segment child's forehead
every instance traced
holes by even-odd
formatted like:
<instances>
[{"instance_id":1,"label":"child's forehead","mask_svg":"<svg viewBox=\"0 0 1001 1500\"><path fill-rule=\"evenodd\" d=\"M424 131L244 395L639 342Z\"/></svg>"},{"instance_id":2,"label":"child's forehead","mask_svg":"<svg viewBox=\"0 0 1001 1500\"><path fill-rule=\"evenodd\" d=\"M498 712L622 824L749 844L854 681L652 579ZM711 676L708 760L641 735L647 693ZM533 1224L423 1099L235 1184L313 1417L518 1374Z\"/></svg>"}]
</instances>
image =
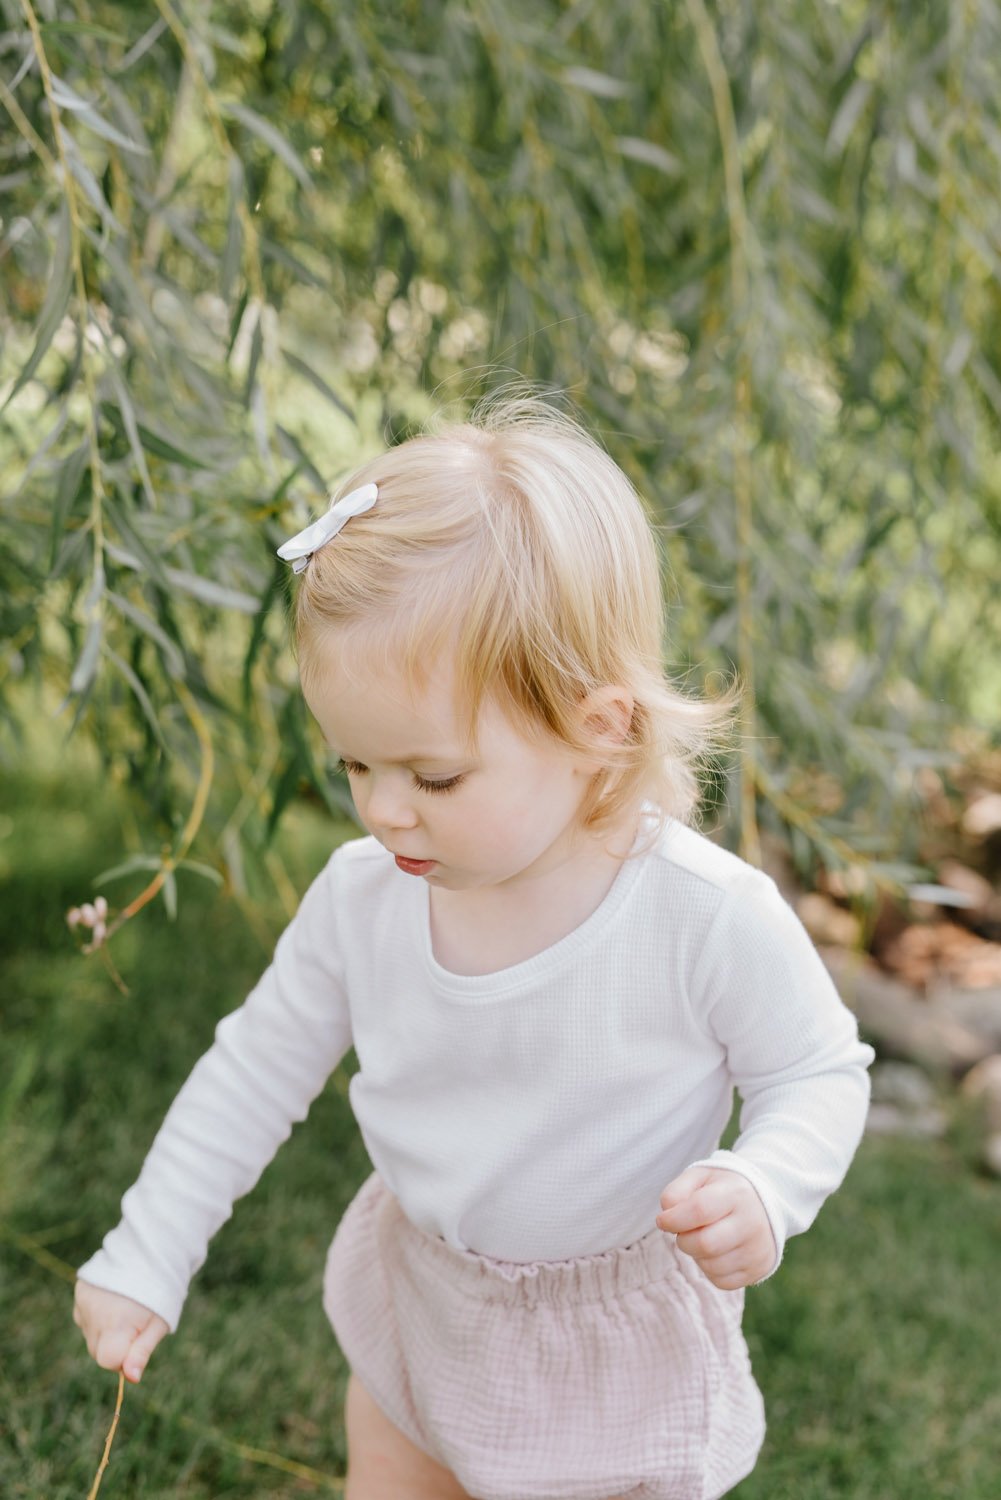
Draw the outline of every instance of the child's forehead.
<instances>
[{"instance_id":1,"label":"child's forehead","mask_svg":"<svg viewBox=\"0 0 1001 1500\"><path fill-rule=\"evenodd\" d=\"M341 754L352 752L366 739L368 753L387 763L454 759L470 751L488 748L515 739L534 742L538 738L506 708L500 696L487 690L476 707L464 696L454 656L445 653L423 664L419 676L409 675L382 650L357 642L352 650L343 642L331 642L314 654L303 680L307 701L330 743Z\"/></svg>"},{"instance_id":2,"label":"child's forehead","mask_svg":"<svg viewBox=\"0 0 1001 1500\"><path fill-rule=\"evenodd\" d=\"M326 648L314 653L302 682L309 706L338 750L344 748L338 741L367 736L396 749L379 758L404 761L461 752L467 741L469 715L459 700L455 675L444 662L436 664L417 680L374 652Z\"/></svg>"}]
</instances>

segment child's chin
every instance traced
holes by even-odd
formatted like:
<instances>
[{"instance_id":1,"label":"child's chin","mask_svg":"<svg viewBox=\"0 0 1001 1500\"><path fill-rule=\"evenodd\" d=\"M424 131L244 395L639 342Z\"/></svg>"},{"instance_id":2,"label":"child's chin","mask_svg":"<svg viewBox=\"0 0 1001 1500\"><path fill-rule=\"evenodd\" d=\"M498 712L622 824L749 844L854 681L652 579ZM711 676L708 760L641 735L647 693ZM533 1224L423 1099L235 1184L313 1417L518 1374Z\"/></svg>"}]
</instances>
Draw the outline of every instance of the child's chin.
<instances>
[{"instance_id":1,"label":"child's chin","mask_svg":"<svg viewBox=\"0 0 1001 1500\"><path fill-rule=\"evenodd\" d=\"M458 871L436 864L435 868L422 878L430 884L452 890L462 890L489 883L470 876L467 872Z\"/></svg>"}]
</instances>

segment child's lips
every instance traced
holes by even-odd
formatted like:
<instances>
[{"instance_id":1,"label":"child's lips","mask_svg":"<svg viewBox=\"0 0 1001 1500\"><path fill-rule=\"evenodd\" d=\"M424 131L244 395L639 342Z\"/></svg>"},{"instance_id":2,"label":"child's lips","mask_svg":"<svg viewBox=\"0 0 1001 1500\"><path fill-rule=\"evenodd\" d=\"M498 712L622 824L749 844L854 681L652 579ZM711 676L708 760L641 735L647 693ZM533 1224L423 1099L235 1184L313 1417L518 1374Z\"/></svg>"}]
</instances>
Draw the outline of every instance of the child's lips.
<instances>
[{"instance_id":1,"label":"child's lips","mask_svg":"<svg viewBox=\"0 0 1001 1500\"><path fill-rule=\"evenodd\" d=\"M426 875L435 864L435 860L418 860L408 859L400 855L394 855L395 862L400 869L406 873L417 875Z\"/></svg>"}]
</instances>

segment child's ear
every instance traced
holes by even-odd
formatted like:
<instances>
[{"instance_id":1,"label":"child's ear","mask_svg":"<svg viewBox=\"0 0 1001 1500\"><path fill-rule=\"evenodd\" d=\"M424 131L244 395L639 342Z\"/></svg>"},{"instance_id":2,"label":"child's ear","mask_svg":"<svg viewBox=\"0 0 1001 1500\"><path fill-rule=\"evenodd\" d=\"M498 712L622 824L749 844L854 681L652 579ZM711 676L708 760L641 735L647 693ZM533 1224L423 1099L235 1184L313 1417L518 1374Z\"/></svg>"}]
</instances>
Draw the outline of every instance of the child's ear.
<instances>
[{"instance_id":1,"label":"child's ear","mask_svg":"<svg viewBox=\"0 0 1001 1500\"><path fill-rule=\"evenodd\" d=\"M631 726L635 702L634 696L627 688L617 685L606 685L587 695L580 705L581 723L586 726L589 733L610 745L620 745L627 737Z\"/></svg>"}]
</instances>

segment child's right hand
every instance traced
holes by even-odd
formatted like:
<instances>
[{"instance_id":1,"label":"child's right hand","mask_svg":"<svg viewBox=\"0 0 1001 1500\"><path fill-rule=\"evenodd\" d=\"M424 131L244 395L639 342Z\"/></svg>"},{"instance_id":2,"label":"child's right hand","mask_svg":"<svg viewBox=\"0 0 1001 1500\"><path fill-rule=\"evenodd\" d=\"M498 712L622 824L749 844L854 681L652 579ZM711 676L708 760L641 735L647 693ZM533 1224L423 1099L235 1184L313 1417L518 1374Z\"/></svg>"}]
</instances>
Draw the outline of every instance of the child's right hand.
<instances>
[{"instance_id":1,"label":"child's right hand","mask_svg":"<svg viewBox=\"0 0 1001 1500\"><path fill-rule=\"evenodd\" d=\"M76 1280L74 1301L74 1321L83 1333L90 1354L102 1368L121 1371L132 1383L138 1382L154 1348L170 1330L164 1319L141 1304L121 1295L100 1288L81 1280Z\"/></svg>"}]
</instances>

